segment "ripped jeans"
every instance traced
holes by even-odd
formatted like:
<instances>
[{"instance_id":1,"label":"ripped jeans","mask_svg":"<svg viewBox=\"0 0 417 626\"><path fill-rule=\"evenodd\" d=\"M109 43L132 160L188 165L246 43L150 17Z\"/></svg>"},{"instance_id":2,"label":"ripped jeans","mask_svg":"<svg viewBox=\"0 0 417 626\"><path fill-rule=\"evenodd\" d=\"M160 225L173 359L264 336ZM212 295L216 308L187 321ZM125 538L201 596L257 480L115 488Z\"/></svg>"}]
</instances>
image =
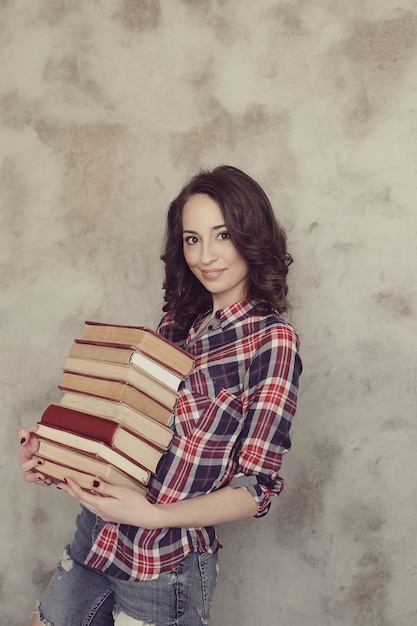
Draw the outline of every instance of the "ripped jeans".
<instances>
[{"instance_id":1,"label":"ripped jeans","mask_svg":"<svg viewBox=\"0 0 417 626\"><path fill-rule=\"evenodd\" d=\"M157 579L149 581L126 581L113 578L82 565L78 555L86 552L82 547L83 539L86 547L86 530L96 527L95 516L84 509L77 520L77 532L71 545L66 550L52 578L38 607L40 620L46 626L204 626L208 624L211 603L217 580L217 554L205 553L190 553L170 572L161 574Z\"/></svg>"}]
</instances>

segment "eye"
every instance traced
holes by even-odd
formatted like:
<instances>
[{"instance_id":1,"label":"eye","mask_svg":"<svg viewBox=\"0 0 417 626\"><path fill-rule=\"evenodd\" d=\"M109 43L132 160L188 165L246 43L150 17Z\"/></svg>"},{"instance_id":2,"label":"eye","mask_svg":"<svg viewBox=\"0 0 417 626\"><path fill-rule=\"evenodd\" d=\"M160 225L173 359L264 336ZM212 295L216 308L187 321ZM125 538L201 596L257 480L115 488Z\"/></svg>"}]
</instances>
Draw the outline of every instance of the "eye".
<instances>
[{"instance_id":1,"label":"eye","mask_svg":"<svg viewBox=\"0 0 417 626\"><path fill-rule=\"evenodd\" d=\"M184 238L184 243L187 245L194 245L199 242L197 237L193 235L189 235Z\"/></svg>"},{"instance_id":2,"label":"eye","mask_svg":"<svg viewBox=\"0 0 417 626\"><path fill-rule=\"evenodd\" d=\"M221 240L226 240L230 239L229 234L227 231L222 231L218 234L217 238Z\"/></svg>"}]
</instances>

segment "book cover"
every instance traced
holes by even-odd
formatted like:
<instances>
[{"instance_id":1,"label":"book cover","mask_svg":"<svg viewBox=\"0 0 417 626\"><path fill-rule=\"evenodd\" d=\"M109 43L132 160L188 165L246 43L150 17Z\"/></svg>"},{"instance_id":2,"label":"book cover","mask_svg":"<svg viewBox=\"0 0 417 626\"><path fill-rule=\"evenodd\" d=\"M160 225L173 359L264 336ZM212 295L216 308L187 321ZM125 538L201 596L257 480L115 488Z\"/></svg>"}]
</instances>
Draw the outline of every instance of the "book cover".
<instances>
[{"instance_id":1,"label":"book cover","mask_svg":"<svg viewBox=\"0 0 417 626\"><path fill-rule=\"evenodd\" d=\"M154 473L163 451L144 439L134 434L121 425L113 421L84 413L55 404L50 404L44 412L39 423L56 428L88 438L104 444L116 451L128 457Z\"/></svg>"},{"instance_id":2,"label":"book cover","mask_svg":"<svg viewBox=\"0 0 417 626\"><path fill-rule=\"evenodd\" d=\"M99 378L127 383L134 387L140 391L147 394L172 411L175 407L177 400L177 393L173 390L167 387L148 375L142 370L133 365L129 365L88 359L74 358L68 357L63 368L65 372L76 373Z\"/></svg>"},{"instance_id":3,"label":"book cover","mask_svg":"<svg viewBox=\"0 0 417 626\"><path fill-rule=\"evenodd\" d=\"M116 381L112 381L74 373L64 372L59 388L64 391L72 391L124 403L138 411L164 424L168 424L172 418L172 411L145 393L143 393L127 383Z\"/></svg>"},{"instance_id":4,"label":"book cover","mask_svg":"<svg viewBox=\"0 0 417 626\"><path fill-rule=\"evenodd\" d=\"M157 361L175 371L182 377L187 377L193 369L193 359L186 351L159 335L154 331L144 326L128 326L90 321L86 321L84 332L80 339L94 343L113 344L131 346L138 350L143 352Z\"/></svg>"},{"instance_id":5,"label":"book cover","mask_svg":"<svg viewBox=\"0 0 417 626\"><path fill-rule=\"evenodd\" d=\"M167 426L137 411L124 403L75 392L64 392L60 402L62 406L85 413L108 419L125 426L132 431L143 437L162 449L165 450L169 447L173 437L173 431Z\"/></svg>"}]
</instances>

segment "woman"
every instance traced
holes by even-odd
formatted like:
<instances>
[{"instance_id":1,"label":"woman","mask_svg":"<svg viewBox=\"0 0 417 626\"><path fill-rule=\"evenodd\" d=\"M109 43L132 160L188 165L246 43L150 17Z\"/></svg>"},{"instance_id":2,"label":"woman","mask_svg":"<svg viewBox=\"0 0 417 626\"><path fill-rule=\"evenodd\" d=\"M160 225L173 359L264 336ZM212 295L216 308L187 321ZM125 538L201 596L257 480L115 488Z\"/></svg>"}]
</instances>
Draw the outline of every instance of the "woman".
<instances>
[{"instance_id":1,"label":"woman","mask_svg":"<svg viewBox=\"0 0 417 626\"><path fill-rule=\"evenodd\" d=\"M58 626L130 626L142 624L192 626L207 623L217 576L217 552L221 548L214 526L252 516L259 517L268 513L271 497L280 493L284 485L279 473L283 454L290 448L289 430L296 407L298 380L301 370L297 338L292 328L279 317L287 308L287 271L292 260L287 251L285 233L275 219L270 202L261 187L245 173L230 166L220 166L210 171L203 171L188 181L169 207L163 257L165 265L165 313L157 332L186 349L195 359L195 369L181 387L175 413L174 440L167 454L162 458L146 496L96 480L93 485L95 493L86 492L70 479L58 486L82 505L73 542L67 548L31 623ZM29 483L50 484L32 459L34 442L28 436L33 427L21 431L21 466Z\"/></svg>"}]
</instances>

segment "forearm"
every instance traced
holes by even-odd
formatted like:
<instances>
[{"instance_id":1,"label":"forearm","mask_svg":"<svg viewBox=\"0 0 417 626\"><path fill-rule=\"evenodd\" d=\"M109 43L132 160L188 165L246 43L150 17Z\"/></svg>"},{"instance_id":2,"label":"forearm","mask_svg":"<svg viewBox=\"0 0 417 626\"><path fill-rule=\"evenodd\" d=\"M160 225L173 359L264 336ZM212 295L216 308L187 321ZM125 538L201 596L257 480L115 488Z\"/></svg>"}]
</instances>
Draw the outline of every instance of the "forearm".
<instances>
[{"instance_id":1,"label":"forearm","mask_svg":"<svg viewBox=\"0 0 417 626\"><path fill-rule=\"evenodd\" d=\"M256 515L257 511L257 504L254 498L245 487L236 489L228 486L212 493L167 504L155 504L155 517L154 528L167 527L183 527L194 528L222 524L235 521Z\"/></svg>"},{"instance_id":2,"label":"forearm","mask_svg":"<svg viewBox=\"0 0 417 626\"><path fill-rule=\"evenodd\" d=\"M92 484L93 492L84 490L73 480L67 478L65 483L59 483L59 488L70 495L96 515L104 520L148 529L171 528L196 528L226 523L256 515L259 510L255 499L245 487L234 489L230 485L212 493L167 504L151 504L145 496L129 488L111 485L103 481L94 480Z\"/></svg>"}]
</instances>

